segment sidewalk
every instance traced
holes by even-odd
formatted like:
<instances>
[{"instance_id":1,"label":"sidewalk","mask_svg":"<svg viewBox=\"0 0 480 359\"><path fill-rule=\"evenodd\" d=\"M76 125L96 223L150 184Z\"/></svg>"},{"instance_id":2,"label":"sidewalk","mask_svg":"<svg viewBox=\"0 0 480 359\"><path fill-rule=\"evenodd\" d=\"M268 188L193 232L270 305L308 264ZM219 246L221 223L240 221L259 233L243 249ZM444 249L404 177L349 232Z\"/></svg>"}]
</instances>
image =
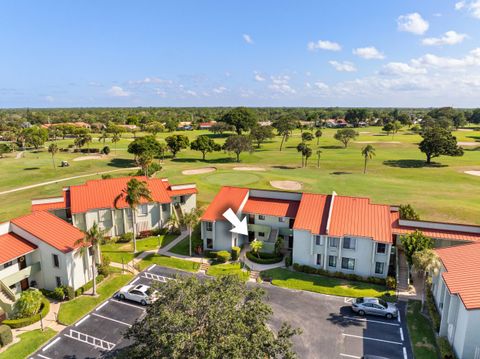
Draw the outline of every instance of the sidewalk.
<instances>
[{"instance_id":1,"label":"sidewalk","mask_svg":"<svg viewBox=\"0 0 480 359\"><path fill-rule=\"evenodd\" d=\"M249 246L244 246L240 254L240 260L244 262L252 271L257 271L259 272L275 268L280 268L285 267L285 263L283 259L281 262L280 262L272 264L261 264L255 263L249 260L246 256L246 252L250 249Z\"/></svg>"}]
</instances>

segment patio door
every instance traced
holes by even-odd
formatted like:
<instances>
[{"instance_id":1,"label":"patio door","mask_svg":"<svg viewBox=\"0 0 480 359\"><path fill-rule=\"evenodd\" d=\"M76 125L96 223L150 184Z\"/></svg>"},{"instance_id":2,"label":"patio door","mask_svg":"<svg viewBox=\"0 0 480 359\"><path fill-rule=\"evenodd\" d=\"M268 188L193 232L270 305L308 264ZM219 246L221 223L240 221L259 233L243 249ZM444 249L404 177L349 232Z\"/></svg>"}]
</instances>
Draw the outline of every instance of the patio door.
<instances>
[{"instance_id":1,"label":"patio door","mask_svg":"<svg viewBox=\"0 0 480 359\"><path fill-rule=\"evenodd\" d=\"M26 260L25 256L21 256L23 257L19 257L18 260L19 270L25 269L26 267ZM29 287L29 285L28 278L26 278L21 281L20 280L21 290L23 291L27 290Z\"/></svg>"}]
</instances>

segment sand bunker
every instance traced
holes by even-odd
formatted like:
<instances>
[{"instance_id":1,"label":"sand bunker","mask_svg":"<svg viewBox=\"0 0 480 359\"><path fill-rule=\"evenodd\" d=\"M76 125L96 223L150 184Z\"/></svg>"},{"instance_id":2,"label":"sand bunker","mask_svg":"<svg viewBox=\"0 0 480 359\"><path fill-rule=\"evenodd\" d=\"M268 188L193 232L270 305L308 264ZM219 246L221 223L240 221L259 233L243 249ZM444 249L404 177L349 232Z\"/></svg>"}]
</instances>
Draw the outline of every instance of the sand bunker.
<instances>
[{"instance_id":1,"label":"sand bunker","mask_svg":"<svg viewBox=\"0 0 480 359\"><path fill-rule=\"evenodd\" d=\"M458 129L458 131L465 131L463 132L475 131L472 129Z\"/></svg>"},{"instance_id":2,"label":"sand bunker","mask_svg":"<svg viewBox=\"0 0 480 359\"><path fill-rule=\"evenodd\" d=\"M401 142L397 141L354 141L354 143L365 144L370 144L381 143L394 144L398 144Z\"/></svg>"},{"instance_id":3,"label":"sand bunker","mask_svg":"<svg viewBox=\"0 0 480 359\"><path fill-rule=\"evenodd\" d=\"M233 170L242 171L266 171L266 169L262 167L234 167Z\"/></svg>"},{"instance_id":4,"label":"sand bunker","mask_svg":"<svg viewBox=\"0 0 480 359\"><path fill-rule=\"evenodd\" d=\"M366 131L360 131L359 134L369 134L372 132Z\"/></svg>"},{"instance_id":5,"label":"sand bunker","mask_svg":"<svg viewBox=\"0 0 480 359\"><path fill-rule=\"evenodd\" d=\"M79 161L92 160L96 160L101 159L104 157L100 155L89 155L87 156L83 156L74 158L73 161Z\"/></svg>"},{"instance_id":6,"label":"sand bunker","mask_svg":"<svg viewBox=\"0 0 480 359\"><path fill-rule=\"evenodd\" d=\"M300 190L302 187L302 183L296 181L292 181L287 180L283 181L270 181L270 185L276 188L286 190Z\"/></svg>"},{"instance_id":7,"label":"sand bunker","mask_svg":"<svg viewBox=\"0 0 480 359\"><path fill-rule=\"evenodd\" d=\"M472 170L473 171L464 171L465 174L467 174L475 176L480 176L480 171L476 171Z\"/></svg>"},{"instance_id":8,"label":"sand bunker","mask_svg":"<svg viewBox=\"0 0 480 359\"><path fill-rule=\"evenodd\" d=\"M460 146L480 146L480 142L458 142L456 143Z\"/></svg>"},{"instance_id":9,"label":"sand bunker","mask_svg":"<svg viewBox=\"0 0 480 359\"><path fill-rule=\"evenodd\" d=\"M216 171L216 168L214 167L203 167L205 168L200 168L196 169L186 170L182 171L182 174L187 175L191 175L202 174Z\"/></svg>"}]
</instances>

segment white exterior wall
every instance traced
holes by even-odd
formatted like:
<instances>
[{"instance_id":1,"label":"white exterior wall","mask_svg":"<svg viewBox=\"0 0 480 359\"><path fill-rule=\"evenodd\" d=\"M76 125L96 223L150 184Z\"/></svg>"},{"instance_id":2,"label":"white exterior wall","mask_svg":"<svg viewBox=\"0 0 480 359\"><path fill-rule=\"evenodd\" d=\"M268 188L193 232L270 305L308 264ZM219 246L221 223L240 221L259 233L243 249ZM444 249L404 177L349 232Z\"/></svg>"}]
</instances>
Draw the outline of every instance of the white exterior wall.
<instances>
[{"instance_id":1,"label":"white exterior wall","mask_svg":"<svg viewBox=\"0 0 480 359\"><path fill-rule=\"evenodd\" d=\"M211 248L207 248L207 238L212 238L213 240L213 250L219 250L225 250L230 251L234 243L234 239L231 231L232 227L231 224L225 221L214 221L212 227L212 231L206 231L206 222L202 220L201 225L201 236L203 240L203 246L204 250L212 250ZM238 240L237 241L237 245L241 245Z\"/></svg>"},{"instance_id":2,"label":"white exterior wall","mask_svg":"<svg viewBox=\"0 0 480 359\"><path fill-rule=\"evenodd\" d=\"M81 287L93 279L91 268L93 257L89 255L89 250L84 250L83 255L81 250L76 250L70 252L66 254L66 271L68 274L68 281L67 285L73 287L75 290Z\"/></svg>"}]
</instances>

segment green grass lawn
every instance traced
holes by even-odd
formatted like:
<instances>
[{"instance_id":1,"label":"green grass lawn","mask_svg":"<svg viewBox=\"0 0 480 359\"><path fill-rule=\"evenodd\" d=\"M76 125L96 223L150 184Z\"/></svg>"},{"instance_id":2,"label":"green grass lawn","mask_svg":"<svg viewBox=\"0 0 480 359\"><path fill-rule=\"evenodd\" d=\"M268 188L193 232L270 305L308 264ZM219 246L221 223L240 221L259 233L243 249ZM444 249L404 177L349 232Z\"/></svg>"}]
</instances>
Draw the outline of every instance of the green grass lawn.
<instances>
[{"instance_id":1,"label":"green grass lawn","mask_svg":"<svg viewBox=\"0 0 480 359\"><path fill-rule=\"evenodd\" d=\"M125 264L129 262L134 258L133 249L133 242L123 243L118 243L112 242L101 246L101 252L113 262L122 263L122 258ZM177 236L169 234L164 235L148 237L144 239L137 239L137 253L134 255L137 256L144 251L157 249L163 245L163 246L171 242Z\"/></svg>"},{"instance_id":2,"label":"green grass lawn","mask_svg":"<svg viewBox=\"0 0 480 359\"><path fill-rule=\"evenodd\" d=\"M421 307L421 302L412 300L408 302L407 317L407 324L413 348L414 355L416 359L437 359L439 355L436 344L436 340L432 325L429 320L420 313Z\"/></svg>"},{"instance_id":3,"label":"green grass lawn","mask_svg":"<svg viewBox=\"0 0 480 359\"><path fill-rule=\"evenodd\" d=\"M250 271L242 271L240 263L227 263L225 264L217 264L213 265L208 269L207 274L213 276L236 275L243 281L247 281L250 275Z\"/></svg>"},{"instance_id":4,"label":"green grass lawn","mask_svg":"<svg viewBox=\"0 0 480 359\"><path fill-rule=\"evenodd\" d=\"M409 203L417 209L423 219L439 221L475 223L480 216L480 177L464 174L465 170L480 170L480 131L453 131L458 141L474 143L478 142L478 146L467 146L463 157L442 157L433 159L439 166L425 166L425 156L417 149L422 137L404 129L394 136L386 136L379 127L358 128L359 137L345 149L333 137L337 129L323 129L319 147L321 151L320 168L316 166L316 141L310 142L314 155L310 158L308 168L300 168L301 157L296 148L301 136L300 131L295 131L283 151L279 151L280 137L276 137L251 153L241 153L241 166L249 165L264 167L267 171L257 172L236 172L232 168L238 165L230 154L222 152L208 153L206 161L201 161L201 154L190 149L181 151L176 159L166 158L157 177L168 177L171 183L184 183L195 182L199 188L198 200L200 204L209 204L221 185L239 185L272 190L269 182L273 180L294 180L303 182L303 190L320 193L330 193L334 190L341 195L366 196L371 198L374 203L396 204ZM132 157L125 150L130 140L125 137L118 145L118 151L104 159L72 162L73 158L83 155L59 153L57 161L65 159L70 161L71 167L53 170L50 156L47 152L37 153L26 152L25 158L16 160L13 153L0 161L4 175L0 180L0 191L20 186L68 176L130 166ZM87 179L100 177L94 176L0 196L0 200L10 205L0 208L0 222L29 211L32 198L60 194L63 186L84 183ZM370 141L376 149L376 155L368 164L367 174L363 175L363 158L360 150ZM213 165L218 171L205 174L187 176L182 174L183 169L199 168ZM220 144L225 141L226 136L215 136L207 131L180 131L192 139L201 134L207 134ZM173 133L161 133L156 136L161 141ZM91 146L104 146L97 139ZM62 146L71 143L73 139L67 139Z\"/></svg>"},{"instance_id":5,"label":"green grass lawn","mask_svg":"<svg viewBox=\"0 0 480 359\"><path fill-rule=\"evenodd\" d=\"M170 252L181 255L189 256L189 238L188 236L181 241L177 244L177 245L170 249ZM198 245L202 246L202 242L200 234L200 226L197 226L197 228L192 234L192 254L194 251L196 246Z\"/></svg>"},{"instance_id":6,"label":"green grass lawn","mask_svg":"<svg viewBox=\"0 0 480 359\"><path fill-rule=\"evenodd\" d=\"M56 335L56 332L50 328L46 328L43 332L39 329L23 333L19 335L20 342L14 344L0 354L0 359L14 359L26 358L32 353L38 349L41 345Z\"/></svg>"},{"instance_id":7,"label":"green grass lawn","mask_svg":"<svg viewBox=\"0 0 480 359\"><path fill-rule=\"evenodd\" d=\"M102 302L113 295L118 290L129 282L134 276L130 274L112 274L98 285L97 292L98 296L94 297L89 295L83 295L73 300L61 304L58 316L58 320L65 325L71 325Z\"/></svg>"},{"instance_id":8,"label":"green grass lawn","mask_svg":"<svg viewBox=\"0 0 480 359\"><path fill-rule=\"evenodd\" d=\"M141 271L153 264L158 264L156 265L172 268L190 272L197 272L200 267L200 264L196 262L181 259L167 256L150 254L145 257L139 264Z\"/></svg>"},{"instance_id":9,"label":"green grass lawn","mask_svg":"<svg viewBox=\"0 0 480 359\"><path fill-rule=\"evenodd\" d=\"M325 294L350 297L383 297L388 294L392 296L396 293L393 291L388 291L385 287L368 283L348 281L336 278L312 275L296 272L281 268L277 268L261 272L262 277L268 277L272 278L272 284L278 286L298 290L305 290Z\"/></svg>"}]
</instances>

